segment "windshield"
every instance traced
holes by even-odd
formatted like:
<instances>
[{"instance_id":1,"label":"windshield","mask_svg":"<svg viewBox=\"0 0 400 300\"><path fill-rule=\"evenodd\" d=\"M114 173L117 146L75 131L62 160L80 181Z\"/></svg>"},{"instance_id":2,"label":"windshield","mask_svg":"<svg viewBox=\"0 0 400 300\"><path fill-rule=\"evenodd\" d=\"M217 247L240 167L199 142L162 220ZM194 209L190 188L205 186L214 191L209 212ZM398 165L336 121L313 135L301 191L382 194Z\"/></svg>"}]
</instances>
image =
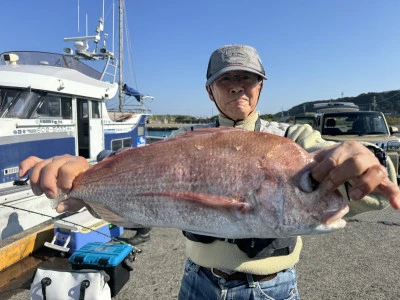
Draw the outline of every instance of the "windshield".
<instances>
[{"instance_id":1,"label":"windshield","mask_svg":"<svg viewBox=\"0 0 400 300\"><path fill-rule=\"evenodd\" d=\"M18 57L17 65L45 65L65 68L72 69L76 70L86 75L99 80L102 76L102 73L96 70L75 58L73 56L54 53L43 52L29 51L13 51L8 53L16 54ZM2 57L2 63L5 64L3 56L6 53L3 53L1 57Z\"/></svg>"},{"instance_id":2,"label":"windshield","mask_svg":"<svg viewBox=\"0 0 400 300\"><path fill-rule=\"evenodd\" d=\"M346 114L342 113L340 114L333 114L325 115L324 122L322 130L322 134L327 135L359 135L382 134L389 134L384 118L380 113Z\"/></svg>"},{"instance_id":3,"label":"windshield","mask_svg":"<svg viewBox=\"0 0 400 300\"><path fill-rule=\"evenodd\" d=\"M38 93L27 90L21 92L10 102L8 106L3 109L1 117L4 118L23 118L27 119L32 113L38 105L41 95Z\"/></svg>"},{"instance_id":4,"label":"windshield","mask_svg":"<svg viewBox=\"0 0 400 300\"><path fill-rule=\"evenodd\" d=\"M14 98L18 95L19 91L18 90L10 89L4 89L0 88L0 116L2 115L4 110L8 108Z\"/></svg>"},{"instance_id":5,"label":"windshield","mask_svg":"<svg viewBox=\"0 0 400 300\"><path fill-rule=\"evenodd\" d=\"M43 118L72 119L72 98L58 95L47 94L43 92L28 90L30 89L20 90L4 88L0 88L0 102L1 106L0 113L0 118L11 118L30 119Z\"/></svg>"}]
</instances>

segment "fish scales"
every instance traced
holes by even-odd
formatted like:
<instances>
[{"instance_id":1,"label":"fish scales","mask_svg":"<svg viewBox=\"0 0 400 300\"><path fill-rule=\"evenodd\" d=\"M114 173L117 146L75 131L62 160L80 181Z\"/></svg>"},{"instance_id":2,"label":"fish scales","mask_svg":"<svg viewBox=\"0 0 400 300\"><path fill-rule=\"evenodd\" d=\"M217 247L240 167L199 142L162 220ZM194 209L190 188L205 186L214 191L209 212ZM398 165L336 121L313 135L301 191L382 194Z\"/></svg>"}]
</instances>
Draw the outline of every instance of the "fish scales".
<instances>
[{"instance_id":1,"label":"fish scales","mask_svg":"<svg viewBox=\"0 0 400 300\"><path fill-rule=\"evenodd\" d=\"M115 224L126 224L130 222L144 226L172 227L207 235L231 238L256 238L279 237L328 232L342 227L346 224L341 218L348 208L346 202L336 193L329 193L321 187L313 191L309 190L307 178L314 163L313 156L289 139L262 132L255 132L232 128L208 128L186 133L180 136L146 146L124 151L97 164L75 179L69 197L83 200L99 217ZM331 224L324 224L331 215L338 215Z\"/></svg>"}]
</instances>

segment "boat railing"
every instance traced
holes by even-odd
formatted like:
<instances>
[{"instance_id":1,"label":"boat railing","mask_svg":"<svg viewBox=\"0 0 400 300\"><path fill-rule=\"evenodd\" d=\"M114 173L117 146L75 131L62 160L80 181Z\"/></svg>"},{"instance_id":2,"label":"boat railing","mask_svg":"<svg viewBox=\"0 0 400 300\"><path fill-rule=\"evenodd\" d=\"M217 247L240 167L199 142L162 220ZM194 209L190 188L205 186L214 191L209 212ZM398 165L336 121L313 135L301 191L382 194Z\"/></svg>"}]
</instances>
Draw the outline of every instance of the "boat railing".
<instances>
[{"instance_id":1,"label":"boat railing","mask_svg":"<svg viewBox=\"0 0 400 300\"><path fill-rule=\"evenodd\" d=\"M118 61L116 58L112 58L110 55L107 60L106 65L103 72L101 77L100 80L104 80L104 77L107 75L111 77L112 78L111 82L115 82L118 66ZM112 71L109 71L110 70Z\"/></svg>"}]
</instances>

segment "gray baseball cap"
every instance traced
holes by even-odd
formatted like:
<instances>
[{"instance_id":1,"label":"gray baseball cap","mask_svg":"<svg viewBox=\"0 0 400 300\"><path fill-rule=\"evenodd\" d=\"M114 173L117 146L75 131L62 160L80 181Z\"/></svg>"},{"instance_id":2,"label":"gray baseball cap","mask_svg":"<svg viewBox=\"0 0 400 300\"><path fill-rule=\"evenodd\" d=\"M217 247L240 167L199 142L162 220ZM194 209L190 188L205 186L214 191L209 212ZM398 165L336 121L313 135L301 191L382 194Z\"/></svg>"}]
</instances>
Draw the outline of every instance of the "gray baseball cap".
<instances>
[{"instance_id":1,"label":"gray baseball cap","mask_svg":"<svg viewBox=\"0 0 400 300\"><path fill-rule=\"evenodd\" d=\"M250 46L244 45L225 45L218 49L213 52L210 58L207 71L207 79L206 86L210 85L215 79L224 73L229 71L240 70L251 72L256 74L266 80L265 71L262 64L261 60L256 49Z\"/></svg>"}]
</instances>

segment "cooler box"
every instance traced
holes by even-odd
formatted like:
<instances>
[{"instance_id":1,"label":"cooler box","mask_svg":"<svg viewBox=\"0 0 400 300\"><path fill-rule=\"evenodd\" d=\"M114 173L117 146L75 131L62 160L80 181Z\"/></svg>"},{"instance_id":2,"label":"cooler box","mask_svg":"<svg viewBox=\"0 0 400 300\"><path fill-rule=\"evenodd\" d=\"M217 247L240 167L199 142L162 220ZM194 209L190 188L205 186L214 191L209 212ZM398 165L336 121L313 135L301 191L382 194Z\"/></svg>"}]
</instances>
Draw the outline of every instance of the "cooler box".
<instances>
[{"instance_id":1,"label":"cooler box","mask_svg":"<svg viewBox=\"0 0 400 300\"><path fill-rule=\"evenodd\" d=\"M116 295L130 278L130 273L133 269L133 263L135 256L134 248L128 244L112 243L114 242L105 243L96 242L92 243L89 243L78 250L69 258L69 261L72 265L72 269L76 270L87 269L103 270L110 276L110 280L108 283L110 287L112 298Z\"/></svg>"},{"instance_id":2,"label":"cooler box","mask_svg":"<svg viewBox=\"0 0 400 300\"><path fill-rule=\"evenodd\" d=\"M57 220L54 224L54 236L51 243L47 242L46 241L45 246L59 251L63 253L69 253L71 254L88 243L93 242L107 242L114 238L121 236L123 233L123 227L113 225L103 220L93 217L86 209L82 211L61 220Z\"/></svg>"}]
</instances>

